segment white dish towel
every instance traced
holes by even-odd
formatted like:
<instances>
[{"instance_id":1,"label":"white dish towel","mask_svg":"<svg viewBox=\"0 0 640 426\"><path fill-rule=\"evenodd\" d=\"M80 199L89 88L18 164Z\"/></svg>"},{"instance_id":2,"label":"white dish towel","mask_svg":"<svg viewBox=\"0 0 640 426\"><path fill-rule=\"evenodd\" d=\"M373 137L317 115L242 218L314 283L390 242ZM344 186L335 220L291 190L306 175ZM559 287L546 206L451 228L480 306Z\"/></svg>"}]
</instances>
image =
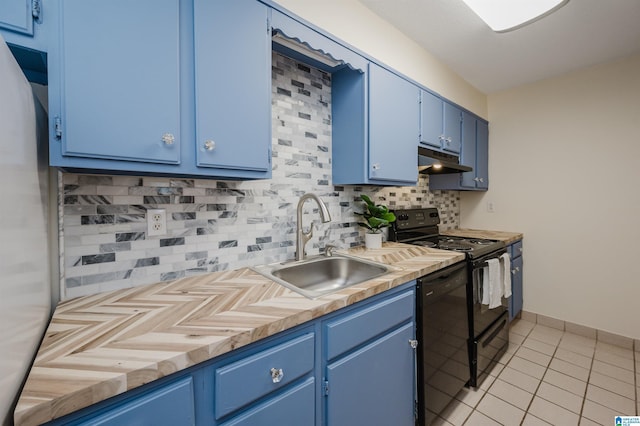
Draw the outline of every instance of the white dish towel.
<instances>
[{"instance_id":1,"label":"white dish towel","mask_svg":"<svg viewBox=\"0 0 640 426\"><path fill-rule=\"evenodd\" d=\"M484 304L489 305L489 309L493 309L501 305L501 299L503 292L503 283L501 278L502 270L499 258L487 260L487 266L483 270L483 291L481 303Z\"/></svg>"},{"instance_id":2,"label":"white dish towel","mask_svg":"<svg viewBox=\"0 0 640 426\"><path fill-rule=\"evenodd\" d=\"M502 268L501 269L503 294L505 298L509 298L512 294L511 289L511 266L510 257L508 253L504 253L504 254L500 256L499 260Z\"/></svg>"}]
</instances>

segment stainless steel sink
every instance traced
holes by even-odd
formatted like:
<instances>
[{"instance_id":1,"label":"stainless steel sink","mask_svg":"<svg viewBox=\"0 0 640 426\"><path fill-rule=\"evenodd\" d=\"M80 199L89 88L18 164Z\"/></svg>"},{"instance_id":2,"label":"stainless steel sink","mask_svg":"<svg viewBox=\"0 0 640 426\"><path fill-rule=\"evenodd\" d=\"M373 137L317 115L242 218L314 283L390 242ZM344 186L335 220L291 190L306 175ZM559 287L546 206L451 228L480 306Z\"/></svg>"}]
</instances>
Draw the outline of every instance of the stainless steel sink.
<instances>
[{"instance_id":1,"label":"stainless steel sink","mask_svg":"<svg viewBox=\"0 0 640 426\"><path fill-rule=\"evenodd\" d=\"M384 264L343 255L335 255L330 257L324 256L319 256L302 261L264 265L252 267L253 270L284 286L305 296L312 299L327 294L331 293L385 274L398 269Z\"/></svg>"}]
</instances>

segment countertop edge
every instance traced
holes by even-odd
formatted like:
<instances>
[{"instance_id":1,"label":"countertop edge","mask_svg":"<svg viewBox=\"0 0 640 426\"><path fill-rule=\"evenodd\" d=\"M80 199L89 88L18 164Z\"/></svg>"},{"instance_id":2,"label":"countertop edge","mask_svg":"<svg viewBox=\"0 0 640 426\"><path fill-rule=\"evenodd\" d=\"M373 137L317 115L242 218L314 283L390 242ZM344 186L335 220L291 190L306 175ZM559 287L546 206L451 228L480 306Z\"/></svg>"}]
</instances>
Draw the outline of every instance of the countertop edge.
<instances>
[{"instance_id":1,"label":"countertop edge","mask_svg":"<svg viewBox=\"0 0 640 426\"><path fill-rule=\"evenodd\" d=\"M503 231L487 230L464 228L455 228L441 231L441 235L459 236L464 237L489 239L501 241L508 245L523 239L524 233Z\"/></svg>"}]
</instances>

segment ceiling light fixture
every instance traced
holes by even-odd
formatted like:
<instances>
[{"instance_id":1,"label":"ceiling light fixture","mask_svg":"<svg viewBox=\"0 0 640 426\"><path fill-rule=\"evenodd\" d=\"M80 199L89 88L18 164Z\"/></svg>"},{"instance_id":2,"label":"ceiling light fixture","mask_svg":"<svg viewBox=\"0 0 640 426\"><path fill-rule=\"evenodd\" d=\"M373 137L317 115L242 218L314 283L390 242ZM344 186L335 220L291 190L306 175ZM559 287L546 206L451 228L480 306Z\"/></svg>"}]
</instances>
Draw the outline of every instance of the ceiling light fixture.
<instances>
[{"instance_id":1,"label":"ceiling light fixture","mask_svg":"<svg viewBox=\"0 0 640 426\"><path fill-rule=\"evenodd\" d=\"M462 0L473 11L494 31L500 33L515 30L535 21L555 11L565 5L570 0Z\"/></svg>"}]
</instances>

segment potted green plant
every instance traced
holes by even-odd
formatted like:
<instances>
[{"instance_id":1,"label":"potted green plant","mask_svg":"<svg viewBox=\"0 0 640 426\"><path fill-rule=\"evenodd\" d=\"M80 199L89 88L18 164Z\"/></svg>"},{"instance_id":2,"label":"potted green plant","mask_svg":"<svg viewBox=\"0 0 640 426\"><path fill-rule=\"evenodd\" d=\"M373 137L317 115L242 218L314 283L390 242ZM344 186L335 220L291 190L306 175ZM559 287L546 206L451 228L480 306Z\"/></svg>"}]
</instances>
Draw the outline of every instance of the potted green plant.
<instances>
[{"instance_id":1,"label":"potted green plant","mask_svg":"<svg viewBox=\"0 0 640 426\"><path fill-rule=\"evenodd\" d=\"M389 211L388 207L382 204L376 205L368 196L363 194L361 198L365 205L365 210L361 213L356 212L355 214L363 217L364 221L357 224L367 229L368 231L365 235L365 246L369 249L381 248L382 238L381 230L386 227L396 220L395 215Z\"/></svg>"}]
</instances>

